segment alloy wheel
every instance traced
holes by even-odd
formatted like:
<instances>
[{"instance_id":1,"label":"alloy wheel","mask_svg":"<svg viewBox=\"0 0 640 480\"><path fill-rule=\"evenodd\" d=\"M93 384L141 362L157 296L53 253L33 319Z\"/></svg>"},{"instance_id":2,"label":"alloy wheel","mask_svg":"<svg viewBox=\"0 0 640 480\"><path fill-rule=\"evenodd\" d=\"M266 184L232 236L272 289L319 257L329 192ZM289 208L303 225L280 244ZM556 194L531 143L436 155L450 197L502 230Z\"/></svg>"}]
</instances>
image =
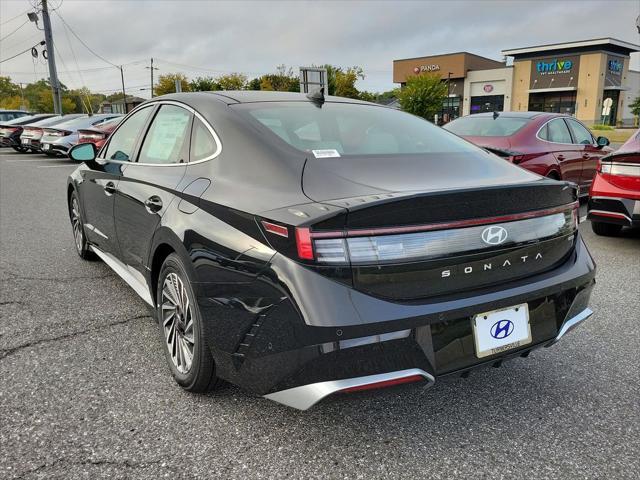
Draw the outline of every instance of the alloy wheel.
<instances>
[{"instance_id":1,"label":"alloy wheel","mask_svg":"<svg viewBox=\"0 0 640 480\"><path fill-rule=\"evenodd\" d=\"M176 273L171 272L165 277L162 289L161 310L165 342L174 366L182 375L190 371L193 360L195 343L193 319L193 314L187 291L182 281Z\"/></svg>"},{"instance_id":2,"label":"alloy wheel","mask_svg":"<svg viewBox=\"0 0 640 480\"><path fill-rule=\"evenodd\" d=\"M72 199L71 214L71 220L74 238L77 250L81 253L83 249L83 243L84 243L82 222L80 217L78 203L75 197Z\"/></svg>"}]
</instances>

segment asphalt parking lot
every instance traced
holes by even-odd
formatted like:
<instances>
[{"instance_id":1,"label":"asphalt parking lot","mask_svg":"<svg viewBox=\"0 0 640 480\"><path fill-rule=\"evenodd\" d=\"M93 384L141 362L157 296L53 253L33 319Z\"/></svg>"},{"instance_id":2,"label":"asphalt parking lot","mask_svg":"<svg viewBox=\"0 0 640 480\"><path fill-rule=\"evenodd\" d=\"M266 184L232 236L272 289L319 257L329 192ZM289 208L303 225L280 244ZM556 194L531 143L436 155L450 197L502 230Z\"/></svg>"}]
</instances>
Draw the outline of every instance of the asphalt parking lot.
<instances>
[{"instance_id":1,"label":"asphalt parking lot","mask_svg":"<svg viewBox=\"0 0 640 480\"><path fill-rule=\"evenodd\" d=\"M0 154L0 478L414 478L637 478L640 461L640 231L625 230L620 238L595 237L587 221L580 228L598 265L597 284L591 304L596 315L554 348L537 350L527 359L516 359L497 369L479 369L468 378L448 377L428 391L414 385L365 394L334 397L302 413L247 394L231 385L203 397L186 393L175 385L164 359L158 329L141 299L102 262L82 262L75 252L65 204L65 179L75 166L70 160L51 159L41 155L20 155L5 147Z\"/></svg>"}]
</instances>

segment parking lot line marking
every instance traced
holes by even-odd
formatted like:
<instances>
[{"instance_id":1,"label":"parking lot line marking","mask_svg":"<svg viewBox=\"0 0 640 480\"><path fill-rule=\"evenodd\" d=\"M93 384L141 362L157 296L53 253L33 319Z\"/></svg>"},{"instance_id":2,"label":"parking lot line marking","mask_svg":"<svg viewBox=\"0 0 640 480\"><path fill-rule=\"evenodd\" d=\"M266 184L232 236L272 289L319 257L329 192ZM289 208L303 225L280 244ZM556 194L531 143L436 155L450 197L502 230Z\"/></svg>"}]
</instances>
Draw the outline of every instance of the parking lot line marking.
<instances>
[{"instance_id":1,"label":"parking lot line marking","mask_svg":"<svg viewBox=\"0 0 640 480\"><path fill-rule=\"evenodd\" d=\"M63 165L41 165L36 167L39 168L53 168L72 167L77 167L77 165L71 164L65 164Z\"/></svg>"},{"instance_id":2,"label":"parking lot line marking","mask_svg":"<svg viewBox=\"0 0 640 480\"><path fill-rule=\"evenodd\" d=\"M45 161L50 160L52 159L42 158L35 158L37 159L29 158L24 158L22 159L12 159L6 160L6 163L17 163L26 162Z\"/></svg>"}]
</instances>

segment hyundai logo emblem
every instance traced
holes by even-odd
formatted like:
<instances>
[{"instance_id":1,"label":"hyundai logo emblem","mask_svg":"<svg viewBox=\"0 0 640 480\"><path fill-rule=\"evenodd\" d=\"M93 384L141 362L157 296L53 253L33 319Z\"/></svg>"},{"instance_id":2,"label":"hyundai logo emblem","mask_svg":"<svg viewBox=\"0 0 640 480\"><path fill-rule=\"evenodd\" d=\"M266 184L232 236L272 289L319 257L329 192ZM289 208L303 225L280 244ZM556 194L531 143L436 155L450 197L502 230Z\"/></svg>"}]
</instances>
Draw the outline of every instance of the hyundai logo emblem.
<instances>
[{"instance_id":1,"label":"hyundai logo emblem","mask_svg":"<svg viewBox=\"0 0 640 480\"><path fill-rule=\"evenodd\" d=\"M508 234L506 229L500 226L491 226L484 229L481 235L482 239L486 244L493 245L498 245L503 243L507 240Z\"/></svg>"},{"instance_id":2,"label":"hyundai logo emblem","mask_svg":"<svg viewBox=\"0 0 640 480\"><path fill-rule=\"evenodd\" d=\"M500 320L493 324L491 328L490 333L492 337L499 340L507 337L513 332L514 328L514 324L509 320Z\"/></svg>"}]
</instances>

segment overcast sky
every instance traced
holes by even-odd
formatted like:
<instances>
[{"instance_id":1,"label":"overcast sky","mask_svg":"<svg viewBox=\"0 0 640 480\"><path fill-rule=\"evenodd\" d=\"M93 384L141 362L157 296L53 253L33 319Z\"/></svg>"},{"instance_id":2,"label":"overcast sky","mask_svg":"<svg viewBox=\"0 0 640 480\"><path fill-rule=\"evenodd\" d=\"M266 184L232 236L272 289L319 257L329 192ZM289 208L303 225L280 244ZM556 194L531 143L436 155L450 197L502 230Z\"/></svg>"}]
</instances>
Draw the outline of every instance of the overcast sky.
<instances>
[{"instance_id":1,"label":"overcast sky","mask_svg":"<svg viewBox=\"0 0 640 480\"><path fill-rule=\"evenodd\" d=\"M120 72L93 55L66 29L58 14L89 47L110 62L124 65L127 93L147 97L150 71L143 67L154 57L159 74L180 71L191 77L239 71L251 77L274 71L277 64L293 66L330 63L341 66L359 65L365 69L366 79L358 84L359 89L382 91L392 88L392 63L393 59L466 51L500 60L503 49L603 37L612 37L638 44L640 39L635 23L640 11L640 0L510 1L394 1L293 1L225 2L178 0L115 0L111 1L49 0L54 38L60 79L69 87L87 86L93 90L109 93L120 89ZM0 8L0 59L4 60L37 43L44 37L31 22L23 25L37 0L1 0ZM15 81L28 82L47 76L46 61L33 59L26 53L0 64L0 75L10 75ZM640 54L633 54L632 69L640 70Z\"/></svg>"}]
</instances>

